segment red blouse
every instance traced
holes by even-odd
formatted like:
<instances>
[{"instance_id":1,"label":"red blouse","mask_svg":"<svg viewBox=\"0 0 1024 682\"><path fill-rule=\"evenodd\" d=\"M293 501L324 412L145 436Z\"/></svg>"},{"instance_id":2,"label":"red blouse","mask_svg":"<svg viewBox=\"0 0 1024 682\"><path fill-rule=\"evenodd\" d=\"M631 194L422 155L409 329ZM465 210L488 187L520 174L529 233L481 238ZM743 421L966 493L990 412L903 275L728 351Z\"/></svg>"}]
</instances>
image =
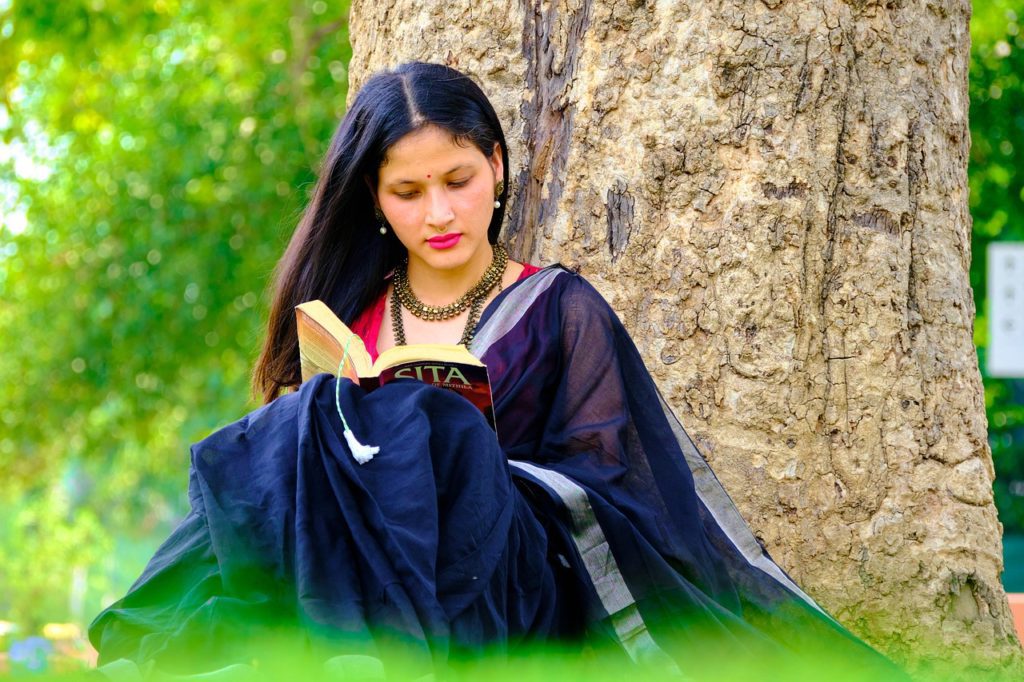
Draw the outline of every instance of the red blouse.
<instances>
[{"instance_id":1,"label":"red blouse","mask_svg":"<svg viewBox=\"0 0 1024 682\"><path fill-rule=\"evenodd\" d=\"M366 348L372 359L376 360L378 356L377 347L377 342L382 324L386 303L387 289L379 297L359 315L350 327L358 336L364 340ZM524 262L524 268L517 280L521 280L539 271L541 268Z\"/></svg>"}]
</instances>

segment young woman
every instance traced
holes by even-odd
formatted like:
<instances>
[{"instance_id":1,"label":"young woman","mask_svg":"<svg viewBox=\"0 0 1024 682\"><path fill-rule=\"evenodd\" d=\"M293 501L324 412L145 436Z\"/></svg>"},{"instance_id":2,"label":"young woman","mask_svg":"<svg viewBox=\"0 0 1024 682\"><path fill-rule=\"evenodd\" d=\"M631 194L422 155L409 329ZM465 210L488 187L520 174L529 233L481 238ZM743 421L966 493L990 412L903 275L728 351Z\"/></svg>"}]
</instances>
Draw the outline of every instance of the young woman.
<instances>
[{"instance_id":1,"label":"young woman","mask_svg":"<svg viewBox=\"0 0 1024 682\"><path fill-rule=\"evenodd\" d=\"M539 268L511 261L498 241L508 190L508 152L498 119L482 91L466 76L442 65L412 63L373 77L362 88L335 135L312 199L279 265L267 338L253 380L266 405L194 446L190 483L191 512L156 555L127 596L100 614L89 632L103 662L121 658L191 671L260 657L253 642L266 632L299 632L314 659L402 648L437 666L455 651L513 648L549 639L619 653L624 659L687 675L721 669L722 657L787 655L821 648L856 661L873 678L896 671L822 611L764 552L658 392L630 338L605 301L582 277L558 266ZM321 298L365 340L372 354L400 343L463 342L489 367L498 433L460 396L413 381L392 383L370 393L324 373L301 385L294 306ZM342 435L342 413L359 439L380 449L370 461L359 465Z\"/></svg>"}]
</instances>

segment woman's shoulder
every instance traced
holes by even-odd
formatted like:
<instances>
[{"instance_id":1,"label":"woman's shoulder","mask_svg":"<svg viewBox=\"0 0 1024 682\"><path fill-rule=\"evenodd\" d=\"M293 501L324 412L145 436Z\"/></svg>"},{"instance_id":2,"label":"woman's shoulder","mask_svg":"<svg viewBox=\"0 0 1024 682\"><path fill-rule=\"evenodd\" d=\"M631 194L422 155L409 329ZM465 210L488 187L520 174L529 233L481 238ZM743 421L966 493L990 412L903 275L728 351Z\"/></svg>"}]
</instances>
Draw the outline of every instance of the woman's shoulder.
<instances>
[{"instance_id":1,"label":"woman's shoulder","mask_svg":"<svg viewBox=\"0 0 1024 682\"><path fill-rule=\"evenodd\" d=\"M521 280L527 278L543 269L539 266L537 266L527 262L523 262L519 264L521 264L523 268L519 275L518 274L517 280Z\"/></svg>"},{"instance_id":2,"label":"woman's shoulder","mask_svg":"<svg viewBox=\"0 0 1024 682\"><path fill-rule=\"evenodd\" d=\"M550 279L550 285L559 295L560 299L566 302L578 301L585 304L598 304L602 307L608 305L606 300L597 287L593 284L576 268L571 268L559 263L555 263L542 268L537 268L537 272L546 273Z\"/></svg>"},{"instance_id":3,"label":"woman's shoulder","mask_svg":"<svg viewBox=\"0 0 1024 682\"><path fill-rule=\"evenodd\" d=\"M601 326L615 326L619 319L612 307L597 287L577 269L567 267L559 262L539 269L537 273L521 284L529 282L531 291L522 292L528 300L536 302L543 300L548 301L548 306L554 306L563 329L597 324Z\"/></svg>"}]
</instances>

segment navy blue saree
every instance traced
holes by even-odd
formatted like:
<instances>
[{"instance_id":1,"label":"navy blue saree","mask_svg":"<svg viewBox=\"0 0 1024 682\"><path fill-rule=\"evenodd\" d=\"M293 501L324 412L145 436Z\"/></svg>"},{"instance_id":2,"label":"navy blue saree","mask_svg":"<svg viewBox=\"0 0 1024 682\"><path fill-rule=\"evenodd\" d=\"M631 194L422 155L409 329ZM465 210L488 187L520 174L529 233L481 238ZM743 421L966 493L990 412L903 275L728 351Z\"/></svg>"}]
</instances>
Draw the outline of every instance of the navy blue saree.
<instances>
[{"instance_id":1,"label":"navy blue saree","mask_svg":"<svg viewBox=\"0 0 1024 682\"><path fill-rule=\"evenodd\" d=\"M868 679L900 673L830 618L767 556L659 394L630 338L604 299L581 277L554 265L514 284L487 307L471 350L487 364L492 382L498 439L479 412L460 396L413 381L394 382L370 393L324 374L193 445L189 487L191 511L157 553L126 596L98 615L89 631L102 663L124 658L172 672L192 672L260 658L259 642L278 633L298 634L312 661L343 654L377 655L396 646L436 670L454 656L487 650L509 653L543 640L605 652L668 672L700 677L713 654L786 657L821 650L861 667ZM361 466L350 456L335 403L336 391L346 418L361 441L381 447L374 459Z\"/></svg>"}]
</instances>

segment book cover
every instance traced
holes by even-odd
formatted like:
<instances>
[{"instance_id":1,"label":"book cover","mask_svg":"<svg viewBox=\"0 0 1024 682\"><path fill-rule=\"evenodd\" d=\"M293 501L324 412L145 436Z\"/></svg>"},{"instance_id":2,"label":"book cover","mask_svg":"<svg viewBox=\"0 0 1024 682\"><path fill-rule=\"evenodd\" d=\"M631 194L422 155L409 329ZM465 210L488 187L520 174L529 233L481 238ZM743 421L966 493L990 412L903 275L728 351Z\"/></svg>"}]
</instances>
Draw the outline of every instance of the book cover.
<instances>
[{"instance_id":1,"label":"book cover","mask_svg":"<svg viewBox=\"0 0 1024 682\"><path fill-rule=\"evenodd\" d=\"M479 409L492 427L496 429L490 383L486 366L463 345L447 344L415 344L395 347L384 351L373 363L362 339L338 318L322 301L314 300L295 306L302 378L303 382L320 373L338 374L341 365L341 375L359 384L369 391L396 379L413 379L458 393Z\"/></svg>"}]
</instances>

